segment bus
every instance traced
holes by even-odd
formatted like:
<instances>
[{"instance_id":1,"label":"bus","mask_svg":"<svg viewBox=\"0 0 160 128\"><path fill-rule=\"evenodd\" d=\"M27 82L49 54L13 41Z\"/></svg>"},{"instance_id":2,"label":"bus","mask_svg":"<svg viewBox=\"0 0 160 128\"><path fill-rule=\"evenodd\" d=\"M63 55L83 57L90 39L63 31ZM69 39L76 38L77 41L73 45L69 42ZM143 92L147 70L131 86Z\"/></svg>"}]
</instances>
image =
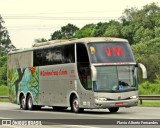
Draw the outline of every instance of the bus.
<instances>
[{"instance_id":1,"label":"bus","mask_svg":"<svg viewBox=\"0 0 160 128\"><path fill-rule=\"evenodd\" d=\"M47 42L41 43L37 43L33 48L20 50L11 51L8 55L8 62L7 81L9 89L9 98L11 102L20 105L20 108L24 110L28 109L29 110L39 109L44 106L49 106L56 110L71 108L71 112L72 111L76 113L81 112L85 109L107 109L111 112L117 112L120 107L127 107L136 106L138 103L138 91L137 70L139 66L142 70L143 78L147 77L146 69L144 65L136 63L129 43L126 39L115 38L99 37L89 37L91 38L86 38L70 40L55 40Z\"/></svg>"}]
</instances>

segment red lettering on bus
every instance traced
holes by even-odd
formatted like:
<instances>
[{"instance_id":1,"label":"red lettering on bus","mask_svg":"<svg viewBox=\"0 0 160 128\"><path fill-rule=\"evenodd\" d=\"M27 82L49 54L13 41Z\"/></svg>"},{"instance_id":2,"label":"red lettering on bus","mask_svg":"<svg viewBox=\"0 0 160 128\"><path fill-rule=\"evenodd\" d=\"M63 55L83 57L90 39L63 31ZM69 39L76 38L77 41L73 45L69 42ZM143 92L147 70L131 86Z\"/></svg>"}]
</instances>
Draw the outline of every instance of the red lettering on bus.
<instances>
[{"instance_id":1,"label":"red lettering on bus","mask_svg":"<svg viewBox=\"0 0 160 128\"><path fill-rule=\"evenodd\" d=\"M113 51L114 56L124 56L124 53L121 47L122 46L118 46L117 48L113 46L112 49L112 53Z\"/></svg>"},{"instance_id":2,"label":"red lettering on bus","mask_svg":"<svg viewBox=\"0 0 160 128\"><path fill-rule=\"evenodd\" d=\"M110 57L112 55L113 56L124 56L124 53L121 47L121 46L116 47L114 46L110 47L109 45L108 48L103 47L104 50L107 56ZM112 53L113 54L111 54L111 53Z\"/></svg>"},{"instance_id":3,"label":"red lettering on bus","mask_svg":"<svg viewBox=\"0 0 160 128\"><path fill-rule=\"evenodd\" d=\"M104 47L103 48L106 54L106 55L110 57L111 55L111 50L109 45L107 49Z\"/></svg>"}]
</instances>

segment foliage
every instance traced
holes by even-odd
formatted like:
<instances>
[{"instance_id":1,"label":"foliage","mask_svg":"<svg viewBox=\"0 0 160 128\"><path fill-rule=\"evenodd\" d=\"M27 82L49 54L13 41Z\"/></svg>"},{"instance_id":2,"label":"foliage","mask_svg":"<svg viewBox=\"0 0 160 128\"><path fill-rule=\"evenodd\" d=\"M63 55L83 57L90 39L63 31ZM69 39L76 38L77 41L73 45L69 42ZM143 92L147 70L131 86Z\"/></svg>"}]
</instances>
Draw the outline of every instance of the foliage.
<instances>
[{"instance_id":1,"label":"foliage","mask_svg":"<svg viewBox=\"0 0 160 128\"><path fill-rule=\"evenodd\" d=\"M11 50L15 48L15 47L11 42L9 34L6 28L5 26L4 28L4 23L5 23L2 17L1 16L0 14L0 85L3 85L1 84L6 85L7 83L7 59L6 54Z\"/></svg>"},{"instance_id":2,"label":"foliage","mask_svg":"<svg viewBox=\"0 0 160 128\"><path fill-rule=\"evenodd\" d=\"M160 107L160 102L158 101L153 100L155 101L151 100L147 101L149 100L143 100L142 104L140 104L137 106L144 107Z\"/></svg>"},{"instance_id":3,"label":"foliage","mask_svg":"<svg viewBox=\"0 0 160 128\"><path fill-rule=\"evenodd\" d=\"M105 22L105 23L98 22L100 23L97 23L97 24L92 35L95 37L100 37L104 36L104 32L105 34L107 27L108 29L109 23Z\"/></svg>"},{"instance_id":4,"label":"foliage","mask_svg":"<svg viewBox=\"0 0 160 128\"><path fill-rule=\"evenodd\" d=\"M48 40L44 38L38 38L40 39L35 39L34 42L37 43L46 42Z\"/></svg>"},{"instance_id":5,"label":"foliage","mask_svg":"<svg viewBox=\"0 0 160 128\"><path fill-rule=\"evenodd\" d=\"M142 42L135 45L132 45L132 49L135 56L137 62L143 63L146 67L147 68L148 80L154 82L156 80L160 80L160 53L159 55L160 49L160 38L155 38L146 42Z\"/></svg>"},{"instance_id":6,"label":"foliage","mask_svg":"<svg viewBox=\"0 0 160 128\"><path fill-rule=\"evenodd\" d=\"M4 28L4 23L5 23L2 17L1 16L0 14L0 54L1 56L7 54L7 52L15 48L15 47L11 42L9 34L6 28L5 26Z\"/></svg>"},{"instance_id":7,"label":"foliage","mask_svg":"<svg viewBox=\"0 0 160 128\"><path fill-rule=\"evenodd\" d=\"M122 28L121 24L117 21L111 21L110 20L109 25L104 34L104 36L109 37L121 37L121 28Z\"/></svg>"},{"instance_id":8,"label":"foliage","mask_svg":"<svg viewBox=\"0 0 160 128\"><path fill-rule=\"evenodd\" d=\"M136 9L138 8L125 9L122 16L121 17L121 21L123 25L122 33L124 34L123 36L129 40L131 44L135 44L141 42L139 41L153 39L155 36L155 30L154 32L155 27L160 27L160 18L159 20L160 14L160 7L155 3L153 3L145 6L140 10ZM128 35L126 34L128 30Z\"/></svg>"},{"instance_id":9,"label":"foliage","mask_svg":"<svg viewBox=\"0 0 160 128\"><path fill-rule=\"evenodd\" d=\"M6 85L7 83L7 64L6 60L7 62L7 57L6 56L2 56L1 58L0 56L0 85Z\"/></svg>"},{"instance_id":10,"label":"foliage","mask_svg":"<svg viewBox=\"0 0 160 128\"><path fill-rule=\"evenodd\" d=\"M160 93L160 81L154 82L156 83L151 83L147 81L139 85L139 94L142 95L159 95Z\"/></svg>"},{"instance_id":11,"label":"foliage","mask_svg":"<svg viewBox=\"0 0 160 128\"><path fill-rule=\"evenodd\" d=\"M61 27L61 30L59 30L55 31L52 35L51 33L51 39L49 40L63 39L61 38L66 39L70 39L75 37L75 33L79 30L79 28L72 24L68 24L65 26Z\"/></svg>"},{"instance_id":12,"label":"foliage","mask_svg":"<svg viewBox=\"0 0 160 128\"><path fill-rule=\"evenodd\" d=\"M8 96L8 87L4 85L1 85L0 88L0 96ZM2 98L4 99L0 98L0 102L9 102L9 99L7 98Z\"/></svg>"},{"instance_id":13,"label":"foliage","mask_svg":"<svg viewBox=\"0 0 160 128\"><path fill-rule=\"evenodd\" d=\"M91 37L94 31L96 25L94 24L88 24L86 25L81 29L78 31L77 32L75 36L75 37L80 38L87 37Z\"/></svg>"},{"instance_id":14,"label":"foliage","mask_svg":"<svg viewBox=\"0 0 160 128\"><path fill-rule=\"evenodd\" d=\"M63 36L60 30L58 30L54 32L51 36L51 40L62 39L63 37Z\"/></svg>"},{"instance_id":15,"label":"foliage","mask_svg":"<svg viewBox=\"0 0 160 128\"><path fill-rule=\"evenodd\" d=\"M0 88L0 96L8 96L8 87L4 85L1 85Z\"/></svg>"}]
</instances>

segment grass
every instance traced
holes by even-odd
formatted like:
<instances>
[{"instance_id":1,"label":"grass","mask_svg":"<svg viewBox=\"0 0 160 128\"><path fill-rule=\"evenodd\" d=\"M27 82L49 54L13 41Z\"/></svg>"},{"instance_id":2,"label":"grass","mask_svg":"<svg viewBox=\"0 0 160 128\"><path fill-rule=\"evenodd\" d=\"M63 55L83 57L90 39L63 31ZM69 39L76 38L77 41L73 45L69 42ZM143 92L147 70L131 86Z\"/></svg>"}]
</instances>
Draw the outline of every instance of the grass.
<instances>
[{"instance_id":1,"label":"grass","mask_svg":"<svg viewBox=\"0 0 160 128\"><path fill-rule=\"evenodd\" d=\"M139 95L160 95L160 81L154 82L156 83L151 83L147 81L141 84L139 84Z\"/></svg>"},{"instance_id":2,"label":"grass","mask_svg":"<svg viewBox=\"0 0 160 128\"><path fill-rule=\"evenodd\" d=\"M10 99L6 98L1 99L0 97L0 102L9 102L9 100Z\"/></svg>"},{"instance_id":3,"label":"grass","mask_svg":"<svg viewBox=\"0 0 160 128\"><path fill-rule=\"evenodd\" d=\"M4 85L1 85L0 88L0 96L8 96L8 87ZM0 102L9 102L9 99L7 98L0 98Z\"/></svg>"},{"instance_id":4,"label":"grass","mask_svg":"<svg viewBox=\"0 0 160 128\"><path fill-rule=\"evenodd\" d=\"M8 87L4 85L1 85L0 88L0 96L8 96Z\"/></svg>"},{"instance_id":5,"label":"grass","mask_svg":"<svg viewBox=\"0 0 160 128\"><path fill-rule=\"evenodd\" d=\"M160 100L156 101L146 101L144 99L141 105L139 102L138 106L143 107L160 107Z\"/></svg>"}]
</instances>

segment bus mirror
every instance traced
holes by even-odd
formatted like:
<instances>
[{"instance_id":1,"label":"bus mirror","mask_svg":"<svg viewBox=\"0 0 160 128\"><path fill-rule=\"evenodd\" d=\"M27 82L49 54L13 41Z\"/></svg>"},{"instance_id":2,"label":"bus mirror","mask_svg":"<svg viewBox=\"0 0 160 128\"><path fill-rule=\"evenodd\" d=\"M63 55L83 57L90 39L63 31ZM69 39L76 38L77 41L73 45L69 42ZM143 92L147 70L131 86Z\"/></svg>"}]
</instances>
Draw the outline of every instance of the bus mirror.
<instances>
[{"instance_id":1,"label":"bus mirror","mask_svg":"<svg viewBox=\"0 0 160 128\"><path fill-rule=\"evenodd\" d=\"M92 64L91 68L92 72L92 80L95 81L97 80L97 73L96 69Z\"/></svg>"},{"instance_id":2,"label":"bus mirror","mask_svg":"<svg viewBox=\"0 0 160 128\"><path fill-rule=\"evenodd\" d=\"M146 68L143 64L139 63L138 64L138 65L141 69L142 71L143 79L147 79L147 72Z\"/></svg>"}]
</instances>

